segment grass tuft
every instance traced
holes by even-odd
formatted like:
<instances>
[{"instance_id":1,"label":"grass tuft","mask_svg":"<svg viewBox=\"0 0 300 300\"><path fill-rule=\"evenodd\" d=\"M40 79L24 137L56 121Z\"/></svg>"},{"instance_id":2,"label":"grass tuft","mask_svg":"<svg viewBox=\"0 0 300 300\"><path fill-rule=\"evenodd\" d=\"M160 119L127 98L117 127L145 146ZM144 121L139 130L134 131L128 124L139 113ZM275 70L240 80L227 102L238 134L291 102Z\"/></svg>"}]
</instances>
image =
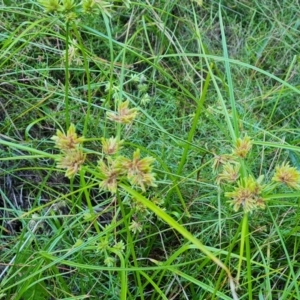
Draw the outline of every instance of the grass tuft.
<instances>
[{"instance_id":1,"label":"grass tuft","mask_svg":"<svg viewBox=\"0 0 300 300\"><path fill-rule=\"evenodd\" d=\"M300 299L299 276L299 233L300 163L299 99L300 90L298 5L293 1L171 1L167 0L147 1L34 0L25 2L6 0L0 6L0 225L2 241L0 256L0 299L123 299Z\"/></svg>"}]
</instances>

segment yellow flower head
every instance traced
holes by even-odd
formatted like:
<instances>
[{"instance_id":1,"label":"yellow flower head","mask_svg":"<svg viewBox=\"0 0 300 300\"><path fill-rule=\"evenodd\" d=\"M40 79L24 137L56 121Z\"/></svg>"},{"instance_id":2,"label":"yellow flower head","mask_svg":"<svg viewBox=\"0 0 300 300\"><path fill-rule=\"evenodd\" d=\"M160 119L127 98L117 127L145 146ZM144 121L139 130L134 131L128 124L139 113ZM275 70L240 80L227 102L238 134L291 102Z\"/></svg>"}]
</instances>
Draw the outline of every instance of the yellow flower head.
<instances>
[{"instance_id":1,"label":"yellow flower head","mask_svg":"<svg viewBox=\"0 0 300 300\"><path fill-rule=\"evenodd\" d=\"M64 152L62 156L59 157L57 161L58 161L57 166L58 168L67 169L66 173L65 174L66 177L71 178L80 170L82 164L84 163L86 156L80 149L74 149L76 150L72 150Z\"/></svg>"},{"instance_id":2,"label":"yellow flower head","mask_svg":"<svg viewBox=\"0 0 300 300\"><path fill-rule=\"evenodd\" d=\"M245 212L251 212L255 209L261 209L265 208L265 204L263 198L262 199L261 194L263 187L260 183L260 179L256 180L253 177L249 176L238 182L238 187L235 188L234 191L225 193L225 196L233 199L229 201L233 207L234 211L238 211L241 206L242 206Z\"/></svg>"},{"instance_id":3,"label":"yellow flower head","mask_svg":"<svg viewBox=\"0 0 300 300\"><path fill-rule=\"evenodd\" d=\"M112 155L118 153L118 152L121 148L123 143L123 141L119 141L117 138L113 137L112 137L108 139L102 138L101 137L102 148L104 153L108 155Z\"/></svg>"},{"instance_id":4,"label":"yellow flower head","mask_svg":"<svg viewBox=\"0 0 300 300\"><path fill-rule=\"evenodd\" d=\"M132 160L126 159L122 162L122 164L127 173L127 177L129 181L132 185L136 185L140 186L143 191L145 191L146 186L156 186L155 181L155 174L151 172L153 167L152 165L155 160L154 158L150 157L146 157L142 159L140 157L140 150L138 149L134 152Z\"/></svg>"},{"instance_id":5,"label":"yellow flower head","mask_svg":"<svg viewBox=\"0 0 300 300\"><path fill-rule=\"evenodd\" d=\"M272 181L273 181L287 185L289 187L300 190L300 184L299 186L300 180L300 172L295 168L290 166L288 162L284 163L282 163L281 166L276 166L275 171L275 173L272 179Z\"/></svg>"},{"instance_id":6,"label":"yellow flower head","mask_svg":"<svg viewBox=\"0 0 300 300\"><path fill-rule=\"evenodd\" d=\"M109 157L107 157L107 163L103 160L98 161L98 166L100 173L103 178L103 179L100 183L100 188L111 192L112 193L116 193L118 184L118 176L122 174L122 169L118 158L115 160L113 160Z\"/></svg>"},{"instance_id":7,"label":"yellow flower head","mask_svg":"<svg viewBox=\"0 0 300 300\"><path fill-rule=\"evenodd\" d=\"M217 181L218 184L220 184L222 180L223 181L232 183L236 182L240 175L239 173L240 167L240 165L238 164L234 164L226 163L223 167L222 173L219 174L216 181Z\"/></svg>"},{"instance_id":8,"label":"yellow flower head","mask_svg":"<svg viewBox=\"0 0 300 300\"><path fill-rule=\"evenodd\" d=\"M239 138L237 139L233 152L233 154L239 157L244 158L245 158L250 150L251 150L252 146L252 142L250 138L251 137L245 136L243 139Z\"/></svg>"},{"instance_id":9,"label":"yellow flower head","mask_svg":"<svg viewBox=\"0 0 300 300\"><path fill-rule=\"evenodd\" d=\"M56 147L63 151L65 151L74 150L78 148L78 146L84 142L84 137L77 137L77 135L75 131L75 127L74 124L71 124L67 132L67 134L62 133L60 130L57 130L56 136L53 136L51 139L55 141Z\"/></svg>"},{"instance_id":10,"label":"yellow flower head","mask_svg":"<svg viewBox=\"0 0 300 300\"><path fill-rule=\"evenodd\" d=\"M231 154L227 154L217 155L215 154L213 161L213 163L212 168L215 173L220 167L222 167L224 165L229 163L232 162L234 163L236 160Z\"/></svg>"},{"instance_id":11,"label":"yellow flower head","mask_svg":"<svg viewBox=\"0 0 300 300\"><path fill-rule=\"evenodd\" d=\"M62 9L61 1L59 0L38 0L38 1L44 8L44 10L46 13L57 12L61 11Z\"/></svg>"},{"instance_id":12,"label":"yellow flower head","mask_svg":"<svg viewBox=\"0 0 300 300\"><path fill-rule=\"evenodd\" d=\"M137 108L135 108L129 109L129 102L128 100L124 102L120 101L118 107L118 112L108 112L106 113L108 118L109 119L118 123L127 124L131 124L134 120L136 117L138 112Z\"/></svg>"}]
</instances>

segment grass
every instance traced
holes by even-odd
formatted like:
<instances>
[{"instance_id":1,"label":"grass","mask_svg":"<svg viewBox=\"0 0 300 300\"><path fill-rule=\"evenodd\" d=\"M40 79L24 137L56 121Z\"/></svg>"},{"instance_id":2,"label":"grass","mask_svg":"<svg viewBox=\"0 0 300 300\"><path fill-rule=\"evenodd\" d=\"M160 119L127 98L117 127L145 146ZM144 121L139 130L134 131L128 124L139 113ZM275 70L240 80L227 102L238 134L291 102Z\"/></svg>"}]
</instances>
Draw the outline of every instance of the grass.
<instances>
[{"instance_id":1,"label":"grass","mask_svg":"<svg viewBox=\"0 0 300 300\"><path fill-rule=\"evenodd\" d=\"M201 7L199 1L114 1L112 6L96 6L109 4L102 1L96 2L89 14L77 0L71 9L51 10L48 1L22 1L7 0L0 3L1 26L0 41L0 203L1 207L0 298L6 299L299 299L299 201L300 197L299 96L300 92L299 63L299 23L295 1L204 1ZM123 141L122 148L114 154L108 154L105 144L113 136L116 143ZM78 137L84 136L84 144L80 139L72 146L63 143L76 133ZM121 122L115 122L122 114L121 105L128 105ZM73 1L61 1L65 6ZM71 124L76 125L73 134Z\"/></svg>"}]
</instances>

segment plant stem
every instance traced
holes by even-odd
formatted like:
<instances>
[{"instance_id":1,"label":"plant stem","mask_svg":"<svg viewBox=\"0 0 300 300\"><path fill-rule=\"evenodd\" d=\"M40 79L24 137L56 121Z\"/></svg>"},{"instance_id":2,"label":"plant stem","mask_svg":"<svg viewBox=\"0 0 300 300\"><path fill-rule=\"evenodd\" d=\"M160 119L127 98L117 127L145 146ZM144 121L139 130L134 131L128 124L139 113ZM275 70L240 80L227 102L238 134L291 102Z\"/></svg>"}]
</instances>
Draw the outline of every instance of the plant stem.
<instances>
[{"instance_id":1,"label":"plant stem","mask_svg":"<svg viewBox=\"0 0 300 300\"><path fill-rule=\"evenodd\" d=\"M66 25L66 41L65 60L65 113L66 127L69 128L70 124L69 105L69 23L67 20Z\"/></svg>"}]
</instances>

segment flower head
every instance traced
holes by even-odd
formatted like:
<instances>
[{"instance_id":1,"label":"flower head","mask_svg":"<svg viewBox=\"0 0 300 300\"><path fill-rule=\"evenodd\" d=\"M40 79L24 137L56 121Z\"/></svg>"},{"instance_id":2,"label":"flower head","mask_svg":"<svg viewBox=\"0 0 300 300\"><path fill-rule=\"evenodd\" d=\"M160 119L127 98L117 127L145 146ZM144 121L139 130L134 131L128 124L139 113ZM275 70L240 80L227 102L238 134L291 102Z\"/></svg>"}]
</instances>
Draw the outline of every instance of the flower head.
<instances>
[{"instance_id":1,"label":"flower head","mask_svg":"<svg viewBox=\"0 0 300 300\"><path fill-rule=\"evenodd\" d=\"M213 163L212 168L215 173L220 167L221 167L226 164L230 162L235 162L235 160L232 155L228 154L217 155L215 154L213 161Z\"/></svg>"},{"instance_id":2,"label":"flower head","mask_svg":"<svg viewBox=\"0 0 300 300\"><path fill-rule=\"evenodd\" d=\"M273 181L287 185L289 187L300 190L300 172L295 168L290 166L288 162L285 163L282 163L281 166L276 166L275 171L275 173L272 179L272 181Z\"/></svg>"},{"instance_id":3,"label":"flower head","mask_svg":"<svg viewBox=\"0 0 300 300\"><path fill-rule=\"evenodd\" d=\"M112 137L108 139L102 138L101 137L102 148L104 153L108 155L112 155L117 153L121 148L123 143L123 141L119 141L117 138L113 137Z\"/></svg>"},{"instance_id":4,"label":"flower head","mask_svg":"<svg viewBox=\"0 0 300 300\"><path fill-rule=\"evenodd\" d=\"M70 65L73 61L76 65L81 65L83 64L79 54L78 53L78 44L76 40L74 39L73 39L68 47L68 56L66 50L63 51L63 58L65 62L68 57L68 62ZM71 17L70 13L69 16Z\"/></svg>"},{"instance_id":5,"label":"flower head","mask_svg":"<svg viewBox=\"0 0 300 300\"><path fill-rule=\"evenodd\" d=\"M141 105L146 106L150 101L151 103L151 98L149 94L147 93L145 93L142 97L140 101Z\"/></svg>"},{"instance_id":6,"label":"flower head","mask_svg":"<svg viewBox=\"0 0 300 300\"><path fill-rule=\"evenodd\" d=\"M124 102L120 101L118 107L118 112L107 112L107 117L111 120L117 122L117 123L128 124L132 123L136 117L138 112L137 108L135 108L129 109L129 102L128 100Z\"/></svg>"},{"instance_id":7,"label":"flower head","mask_svg":"<svg viewBox=\"0 0 300 300\"><path fill-rule=\"evenodd\" d=\"M222 173L219 174L216 181L219 185L222 182L220 181L232 182L230 183L236 182L240 175L239 173L240 167L240 165L238 164L234 164L226 163L223 167Z\"/></svg>"},{"instance_id":8,"label":"flower head","mask_svg":"<svg viewBox=\"0 0 300 300\"><path fill-rule=\"evenodd\" d=\"M123 241L118 241L120 242L116 242L113 246L114 249L120 252L121 252L125 249L125 245Z\"/></svg>"},{"instance_id":9,"label":"flower head","mask_svg":"<svg viewBox=\"0 0 300 300\"><path fill-rule=\"evenodd\" d=\"M245 136L243 139L239 138L237 139L233 152L236 156L243 158L245 158L250 150L251 150L252 146L252 142L250 138L251 137Z\"/></svg>"},{"instance_id":10,"label":"flower head","mask_svg":"<svg viewBox=\"0 0 300 300\"><path fill-rule=\"evenodd\" d=\"M67 151L63 152L63 156L62 154L57 160L58 161L57 166L58 168L67 169L65 175L66 177L71 178L80 170L82 164L84 163L86 156L82 151L81 149L74 149Z\"/></svg>"},{"instance_id":11,"label":"flower head","mask_svg":"<svg viewBox=\"0 0 300 300\"><path fill-rule=\"evenodd\" d=\"M146 93L148 90L148 85L144 83L140 83L140 85L139 83L137 87L139 91L139 92L144 93Z\"/></svg>"},{"instance_id":12,"label":"flower head","mask_svg":"<svg viewBox=\"0 0 300 300\"><path fill-rule=\"evenodd\" d=\"M122 166L123 166L127 173L127 177L129 181L132 185L136 185L140 186L143 191L145 191L145 187L148 186L156 186L155 181L155 174L151 172L153 167L152 165L155 160L154 158L150 157L146 157L142 159L140 157L140 150L138 149L134 152L132 160L126 159L122 162Z\"/></svg>"},{"instance_id":13,"label":"flower head","mask_svg":"<svg viewBox=\"0 0 300 300\"><path fill-rule=\"evenodd\" d=\"M143 228L142 224L133 220L130 225L129 228L132 232L136 234L138 232L140 233L143 229Z\"/></svg>"},{"instance_id":14,"label":"flower head","mask_svg":"<svg viewBox=\"0 0 300 300\"><path fill-rule=\"evenodd\" d=\"M44 7L44 11L47 13L55 12L59 12L62 8L61 1L59 0L38 0L39 3Z\"/></svg>"},{"instance_id":15,"label":"flower head","mask_svg":"<svg viewBox=\"0 0 300 300\"><path fill-rule=\"evenodd\" d=\"M118 158L115 160L113 160L109 157L107 157L107 164L104 160L100 160L98 163L98 167L101 175L102 175L103 179L100 183L100 187L111 192L112 193L116 193L118 184L118 176L122 174L122 169Z\"/></svg>"},{"instance_id":16,"label":"flower head","mask_svg":"<svg viewBox=\"0 0 300 300\"><path fill-rule=\"evenodd\" d=\"M55 141L56 147L63 151L65 151L74 150L78 148L78 146L84 142L84 137L77 137L77 135L75 131L75 127L74 124L71 124L66 134L63 133L59 130L58 129L56 135L51 138L51 139Z\"/></svg>"},{"instance_id":17,"label":"flower head","mask_svg":"<svg viewBox=\"0 0 300 300\"><path fill-rule=\"evenodd\" d=\"M113 266L115 262L115 258L108 256L107 256L104 261L104 263L107 267L111 267Z\"/></svg>"},{"instance_id":18,"label":"flower head","mask_svg":"<svg viewBox=\"0 0 300 300\"><path fill-rule=\"evenodd\" d=\"M106 14L109 17L111 17L109 10L113 5L110 3L106 1L100 0L83 0L82 2L83 12L89 14L98 14L102 12Z\"/></svg>"},{"instance_id":19,"label":"flower head","mask_svg":"<svg viewBox=\"0 0 300 300\"><path fill-rule=\"evenodd\" d=\"M63 7L63 11L67 11L66 12L70 11L75 7L75 3L74 0L63 0L63 5L62 3Z\"/></svg>"},{"instance_id":20,"label":"flower head","mask_svg":"<svg viewBox=\"0 0 300 300\"><path fill-rule=\"evenodd\" d=\"M261 209L265 208L265 204L261 194L263 187L260 183L260 178L256 181L251 175L238 182L238 187L235 188L234 191L225 193L225 196L233 199L229 201L233 207L234 211L238 211L238 209L242 206L245 212L251 212L255 209L261 208Z\"/></svg>"},{"instance_id":21,"label":"flower head","mask_svg":"<svg viewBox=\"0 0 300 300\"><path fill-rule=\"evenodd\" d=\"M107 239L108 238L104 238L102 239L101 239L99 243L97 245L97 251L101 252L105 252L105 251L109 250L110 247L109 242Z\"/></svg>"}]
</instances>

